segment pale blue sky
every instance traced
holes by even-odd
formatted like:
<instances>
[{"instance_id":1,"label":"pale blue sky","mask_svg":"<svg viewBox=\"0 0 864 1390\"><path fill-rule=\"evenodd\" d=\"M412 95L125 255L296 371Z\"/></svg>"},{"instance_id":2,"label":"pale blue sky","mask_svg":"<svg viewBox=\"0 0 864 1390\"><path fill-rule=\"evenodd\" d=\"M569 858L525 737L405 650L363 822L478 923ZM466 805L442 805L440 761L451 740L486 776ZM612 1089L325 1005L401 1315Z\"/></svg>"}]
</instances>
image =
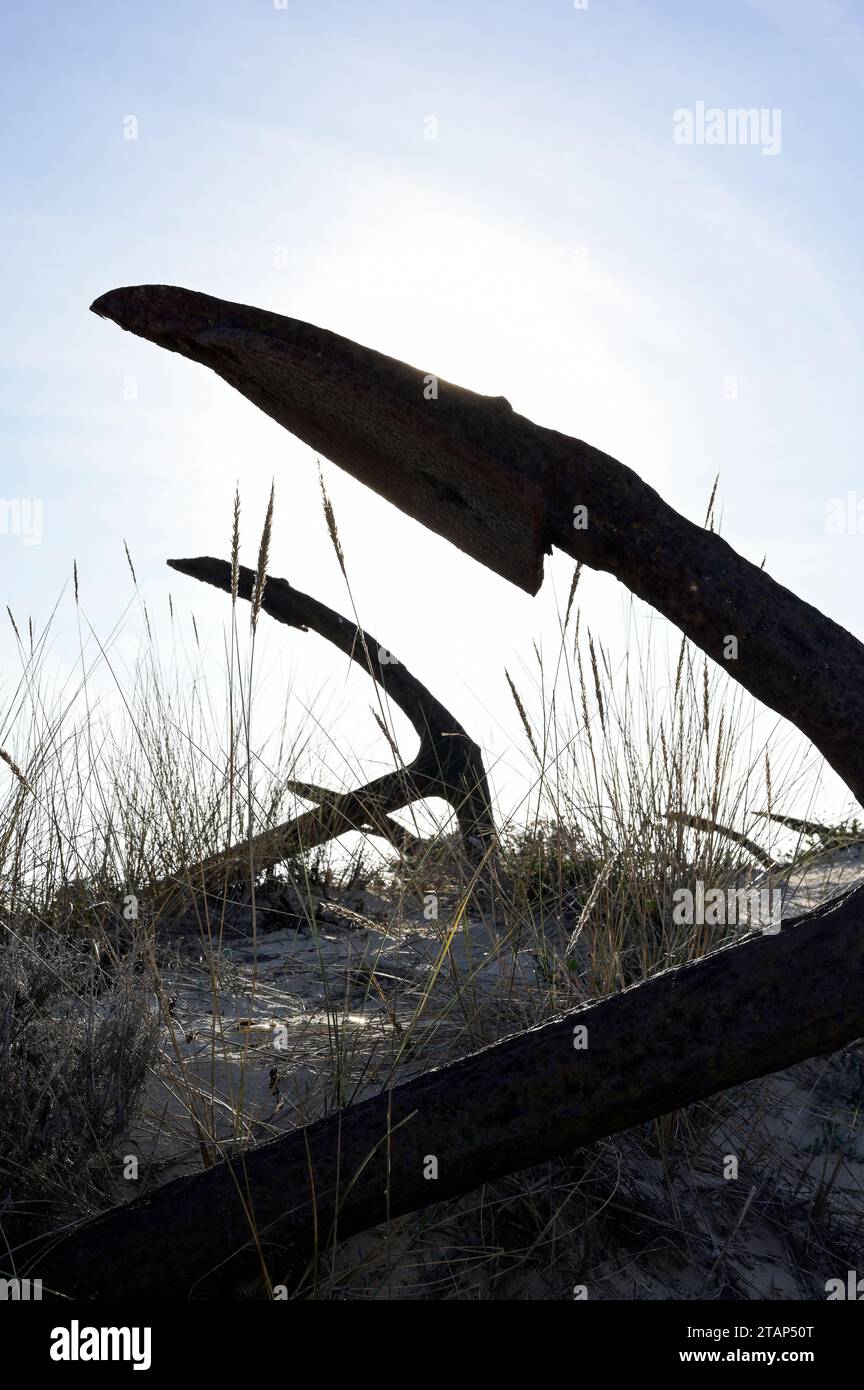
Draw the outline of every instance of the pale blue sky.
<instances>
[{"instance_id":1,"label":"pale blue sky","mask_svg":"<svg viewBox=\"0 0 864 1390\"><path fill-rule=\"evenodd\" d=\"M517 410L605 449L636 469L682 512L699 520L718 470L724 534L739 550L860 635L861 536L826 533L826 504L864 486L861 464L862 290L860 165L864 6L825 0L592 1L581 11L568 0L361 4L259 0L156 0L141 6L50 1L3 14L0 250L3 262L0 498L42 499L42 544L0 533L1 602L40 625L78 562L87 617L106 634L130 595L121 538L127 539L153 620L162 631L170 588L179 612L192 608L218 656L225 602L164 569L167 555L226 553L233 485L241 479L247 563L252 563L271 475L278 486L272 570L344 610L345 592L322 522L314 457L211 375L88 314L89 302L117 284L171 282L306 318L478 390L506 395ZM554 640L554 586L566 592L571 566L559 557L539 598L531 601L326 464L361 619L444 698L497 756L506 756L512 716L502 670L530 657L531 639ZM674 110L706 106L780 108L783 144L775 157L754 146L681 146L672 141ZM591 578L584 593L593 627L614 644L621 630L622 592L610 579ZM345 664L312 639L276 633L289 661L341 682ZM78 640L67 594L52 658L62 665ZM0 628L4 672L16 661L7 632ZM126 634L133 651L141 615L131 613Z\"/></svg>"}]
</instances>

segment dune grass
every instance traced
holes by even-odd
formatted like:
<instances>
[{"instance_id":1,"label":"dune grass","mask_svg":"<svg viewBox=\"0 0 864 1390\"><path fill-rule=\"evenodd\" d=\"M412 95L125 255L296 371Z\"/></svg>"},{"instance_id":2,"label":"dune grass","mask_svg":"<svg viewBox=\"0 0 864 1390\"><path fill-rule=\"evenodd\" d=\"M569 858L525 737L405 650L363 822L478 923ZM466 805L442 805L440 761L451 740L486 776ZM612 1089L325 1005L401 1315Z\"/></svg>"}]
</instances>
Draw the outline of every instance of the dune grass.
<instances>
[{"instance_id":1,"label":"dune grass","mask_svg":"<svg viewBox=\"0 0 864 1390\"><path fill-rule=\"evenodd\" d=\"M321 725L284 726L257 746L255 711L260 585L249 611L231 600L222 670L218 677L194 635L165 661L151 636L130 672L88 627L75 575L81 661L60 689L48 681L48 634L17 636L22 670L0 717L6 784L0 815L0 1219L7 1248L199 1166L426 1069L711 950L743 928L674 922L674 891L780 881L787 868L765 871L747 845L787 844L786 865L808 847L768 818L810 773L758 740L748 698L683 641L667 668L631 613L626 658L619 663L581 620L577 573L559 617L559 649L514 676L501 671L511 695L526 789L518 805L499 809L499 843L481 866L463 857L452 823L427 805L401 814L423 844L400 857L385 841L356 834L297 856L274 873L197 892L189 867L290 818L301 804L289 783L333 782L333 754ZM301 1292L308 1297L563 1297L588 1278L634 1297L662 1296L663 1259L698 1269L681 1296L717 1295L750 1222L786 1221L804 1245L852 1239L846 1205L831 1204L846 1157L838 1140L833 1179L781 1145L784 1169L768 1201L756 1173L767 1157L777 1102L767 1082L668 1117L625 1136L335 1248L324 1239ZM292 1003L258 959L280 928L305 944L305 980L317 969L321 996ZM750 1186L718 1177L719 1154L731 1152L755 1175ZM632 1293L605 1266L639 1253ZM379 694L376 716L394 758L399 757L391 713ZM192 987L209 998L208 1027L190 1021ZM266 570L273 495L259 549L258 573ZM328 525L347 582L336 521L325 495ZM236 500L230 548L236 571L240 532ZM165 906L165 880L185 890ZM680 813L701 818L707 830L682 824Z\"/></svg>"}]
</instances>

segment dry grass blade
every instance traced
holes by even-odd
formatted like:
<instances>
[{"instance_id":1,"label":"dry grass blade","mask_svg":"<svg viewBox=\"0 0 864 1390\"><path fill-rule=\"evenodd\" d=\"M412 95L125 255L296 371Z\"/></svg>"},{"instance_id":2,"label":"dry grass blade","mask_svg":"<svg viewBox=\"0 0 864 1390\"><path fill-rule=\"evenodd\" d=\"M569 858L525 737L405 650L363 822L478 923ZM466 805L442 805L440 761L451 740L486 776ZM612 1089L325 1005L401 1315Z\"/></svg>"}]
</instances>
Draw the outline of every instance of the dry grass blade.
<instances>
[{"instance_id":1,"label":"dry grass blade","mask_svg":"<svg viewBox=\"0 0 864 1390\"><path fill-rule=\"evenodd\" d=\"M256 575L251 607L251 630L255 632L265 589L272 531L275 490L275 484L271 484L271 488L259 548L256 570ZM235 502L235 517L239 515ZM232 564L233 562L233 545L232 547Z\"/></svg>"},{"instance_id":2,"label":"dry grass blade","mask_svg":"<svg viewBox=\"0 0 864 1390\"><path fill-rule=\"evenodd\" d=\"M134 583L137 589L138 584L137 577L126 540L124 538L123 542L124 550L128 566L132 575Z\"/></svg>"},{"instance_id":3,"label":"dry grass blade","mask_svg":"<svg viewBox=\"0 0 864 1390\"><path fill-rule=\"evenodd\" d=\"M714 511L717 489L719 481L719 472L715 477L708 503L704 525L707 529L714 530Z\"/></svg>"},{"instance_id":4,"label":"dry grass blade","mask_svg":"<svg viewBox=\"0 0 864 1390\"><path fill-rule=\"evenodd\" d=\"M514 702L524 730L536 759L540 763L540 756L533 732L523 703L516 687L509 673L505 668L505 676Z\"/></svg>"},{"instance_id":5,"label":"dry grass blade","mask_svg":"<svg viewBox=\"0 0 864 1390\"><path fill-rule=\"evenodd\" d=\"M347 574L344 555L339 535L334 511L328 494L326 490L319 462L319 483L321 491L324 514L329 536L333 545L343 576L347 580Z\"/></svg>"},{"instance_id":6,"label":"dry grass blade","mask_svg":"<svg viewBox=\"0 0 864 1390\"><path fill-rule=\"evenodd\" d=\"M564 626L565 633L569 622L572 607L582 572L582 562L578 562L575 568L569 592L565 615Z\"/></svg>"},{"instance_id":7,"label":"dry grass blade","mask_svg":"<svg viewBox=\"0 0 864 1390\"><path fill-rule=\"evenodd\" d=\"M601 726L604 733L606 729L605 708L594 643L593 638L589 631L588 638L589 652L594 684L595 694Z\"/></svg>"},{"instance_id":8,"label":"dry grass blade","mask_svg":"<svg viewBox=\"0 0 864 1390\"><path fill-rule=\"evenodd\" d=\"M15 777L24 789L32 793L32 789L27 779L22 771L10 755L5 749L0 748L0 760L8 766Z\"/></svg>"},{"instance_id":9,"label":"dry grass blade","mask_svg":"<svg viewBox=\"0 0 864 1390\"><path fill-rule=\"evenodd\" d=\"M232 607L236 607L238 594L239 572L240 526L240 497L239 487L235 489L233 508L231 550L231 591Z\"/></svg>"}]
</instances>

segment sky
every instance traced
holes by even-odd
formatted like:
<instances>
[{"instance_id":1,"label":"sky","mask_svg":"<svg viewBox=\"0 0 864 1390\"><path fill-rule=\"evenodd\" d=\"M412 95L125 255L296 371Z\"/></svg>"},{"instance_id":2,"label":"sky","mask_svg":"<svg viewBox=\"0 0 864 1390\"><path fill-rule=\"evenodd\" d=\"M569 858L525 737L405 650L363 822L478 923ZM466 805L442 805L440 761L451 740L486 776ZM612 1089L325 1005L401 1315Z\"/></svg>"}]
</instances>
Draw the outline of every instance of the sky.
<instances>
[{"instance_id":1,"label":"sky","mask_svg":"<svg viewBox=\"0 0 864 1390\"><path fill-rule=\"evenodd\" d=\"M520 734L503 668L526 680L534 642L552 651L573 562L553 557L541 595L530 599L322 460L352 583L350 600L322 516L315 455L211 374L88 313L91 300L115 286L156 282L180 285L309 320L477 391L505 396L521 414L590 442L631 466L683 514L701 522L716 474L724 537L777 579L859 635L864 496L860 452L862 318L860 139L864 61L864 6L835 0L728 0L721 5L671 0L495 0L347 4L324 0L153 0L142 6L46 1L2 10L0 250L4 266L0 338L0 599L39 631L59 601L48 659L61 672L75 663L78 640L71 571L77 562L81 613L103 639L122 621L115 651L131 667L143 632L143 598L159 641L170 641L169 592L179 625L194 611L205 649L221 662L227 600L166 569L168 556L228 553L233 489L240 484L244 562L253 565L271 479L277 488L270 570L361 621L445 702L486 748L504 786ZM318 639L268 627L264 724L289 685L371 760L388 755L370 717L368 681ZM628 644L627 593L610 577L587 575L579 594L593 631L619 653ZM11 629L0 627L0 673L7 684L21 668ZM730 138L740 108L760 114L746 140ZM140 587L135 596L122 542L127 542ZM828 525L839 498L846 522Z\"/></svg>"}]
</instances>

